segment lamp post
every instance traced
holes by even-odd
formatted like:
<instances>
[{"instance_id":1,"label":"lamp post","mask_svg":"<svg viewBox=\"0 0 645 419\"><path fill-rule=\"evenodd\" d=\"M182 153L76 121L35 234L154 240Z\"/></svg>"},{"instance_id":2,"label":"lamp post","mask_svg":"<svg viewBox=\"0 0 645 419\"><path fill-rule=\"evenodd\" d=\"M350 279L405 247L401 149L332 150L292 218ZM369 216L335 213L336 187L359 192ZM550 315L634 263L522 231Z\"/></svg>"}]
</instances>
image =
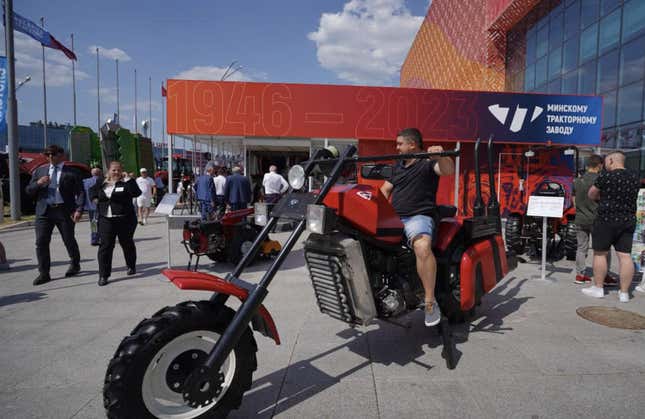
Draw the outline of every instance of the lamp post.
<instances>
[{"instance_id":1,"label":"lamp post","mask_svg":"<svg viewBox=\"0 0 645 419\"><path fill-rule=\"evenodd\" d=\"M28 75L21 81L20 81L16 87L16 92L25 84L30 81L31 81L31 77L32 76Z\"/></svg>"}]
</instances>

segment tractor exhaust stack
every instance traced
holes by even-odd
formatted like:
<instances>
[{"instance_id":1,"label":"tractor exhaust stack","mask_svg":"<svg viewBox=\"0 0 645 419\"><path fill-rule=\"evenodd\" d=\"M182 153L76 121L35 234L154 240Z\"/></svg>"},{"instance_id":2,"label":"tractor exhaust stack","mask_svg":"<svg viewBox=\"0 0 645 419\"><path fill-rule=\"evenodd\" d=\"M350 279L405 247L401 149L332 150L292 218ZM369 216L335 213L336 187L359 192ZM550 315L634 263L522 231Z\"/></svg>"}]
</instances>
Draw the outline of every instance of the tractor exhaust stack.
<instances>
[{"instance_id":1,"label":"tractor exhaust stack","mask_svg":"<svg viewBox=\"0 0 645 419\"><path fill-rule=\"evenodd\" d=\"M481 140L480 138L477 138L474 148L474 155L475 177L476 197L473 206L473 214L475 217L479 216L483 216L485 209L482 197L481 188L481 178L479 162L479 147Z\"/></svg>"}]
</instances>

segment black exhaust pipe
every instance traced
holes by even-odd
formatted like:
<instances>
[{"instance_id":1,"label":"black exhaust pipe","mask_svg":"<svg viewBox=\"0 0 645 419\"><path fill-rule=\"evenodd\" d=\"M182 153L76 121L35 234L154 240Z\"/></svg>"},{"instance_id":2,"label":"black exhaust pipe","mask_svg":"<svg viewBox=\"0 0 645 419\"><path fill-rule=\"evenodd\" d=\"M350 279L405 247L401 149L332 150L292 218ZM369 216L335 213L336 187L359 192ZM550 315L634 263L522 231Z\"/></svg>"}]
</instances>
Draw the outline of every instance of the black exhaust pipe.
<instances>
[{"instance_id":1,"label":"black exhaust pipe","mask_svg":"<svg viewBox=\"0 0 645 419\"><path fill-rule=\"evenodd\" d=\"M490 216L500 217L500 210L498 198L496 192L494 179L493 164L493 135L491 134L488 141L487 151L488 163L488 171L489 181L490 195L487 207L487 214Z\"/></svg>"},{"instance_id":2,"label":"black exhaust pipe","mask_svg":"<svg viewBox=\"0 0 645 419\"><path fill-rule=\"evenodd\" d=\"M479 162L479 147L481 140L480 138L477 138L474 148L474 155L475 177L476 197L473 206L473 216L483 216L485 209L482 197L481 190L481 178Z\"/></svg>"}]
</instances>

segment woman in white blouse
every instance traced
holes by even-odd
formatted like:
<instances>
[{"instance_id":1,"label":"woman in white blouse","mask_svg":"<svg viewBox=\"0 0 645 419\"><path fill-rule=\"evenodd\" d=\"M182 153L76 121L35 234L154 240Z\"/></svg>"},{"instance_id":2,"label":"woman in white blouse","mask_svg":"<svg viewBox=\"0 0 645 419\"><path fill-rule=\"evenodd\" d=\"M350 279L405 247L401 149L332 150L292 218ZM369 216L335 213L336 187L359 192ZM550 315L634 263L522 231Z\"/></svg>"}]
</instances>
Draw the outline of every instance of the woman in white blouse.
<instances>
[{"instance_id":1,"label":"woman in white blouse","mask_svg":"<svg viewBox=\"0 0 645 419\"><path fill-rule=\"evenodd\" d=\"M142 193L134 179L124 180L122 164L116 160L110 163L106 178L98 181L95 186L90 189L90 198L96 203L99 216L98 231L101 243L98 250L99 274L98 286L106 285L111 274L112 259L115 242L117 237L122 248L128 269L127 274L133 276L136 272L136 249L133 239L134 232L136 228L137 221L133 205L133 199Z\"/></svg>"}]
</instances>

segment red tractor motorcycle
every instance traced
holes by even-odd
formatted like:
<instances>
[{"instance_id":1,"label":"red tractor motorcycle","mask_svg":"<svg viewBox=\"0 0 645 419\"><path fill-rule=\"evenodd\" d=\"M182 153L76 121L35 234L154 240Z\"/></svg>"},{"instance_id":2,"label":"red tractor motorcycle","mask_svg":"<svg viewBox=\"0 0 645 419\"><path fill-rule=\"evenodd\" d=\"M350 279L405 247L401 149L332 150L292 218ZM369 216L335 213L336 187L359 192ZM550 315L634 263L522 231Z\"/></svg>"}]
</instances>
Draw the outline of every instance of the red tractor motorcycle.
<instances>
[{"instance_id":1,"label":"red tractor motorcycle","mask_svg":"<svg viewBox=\"0 0 645 419\"><path fill-rule=\"evenodd\" d=\"M279 343L280 339L273 319L263 304L270 283L305 229L311 232L305 243L305 258L320 311L350 325L368 324L376 319L393 322L398 317L417 309L423 300L423 290L416 272L414 252L403 241L403 225L391 205L375 186L360 184L335 184L348 167L355 168L357 163L458 155L459 151L366 157L353 156L357 148L349 145L338 159L325 150L318 151L304 166L294 166L289 173L290 192L269 212L261 206L256 207L255 219L266 224L234 270L224 278L208 274L183 270L164 270L164 274L180 289L212 291L208 301L189 301L161 309L150 318L142 321L120 344L108 366L104 386L104 404L109 418L221 418L240 406L244 392L250 389L257 363L253 329ZM463 320L479 302L514 266L506 257L500 226L499 206L493 189L487 209L481 199L479 165L476 161L477 194L474 217L457 217L455 207L440 207L437 214L438 227L434 249L438 263L436 297L444 316L439 326L443 342L443 355L449 368L454 368L456 362L449 322ZM297 225L257 285L239 278L280 217L297 221ZM390 167L378 164L361 166L362 177L373 179L388 178ZM319 191L307 192L306 180L317 166L328 176ZM237 312L226 304L231 296L243 301ZM489 139L489 160L492 164L492 147Z\"/></svg>"}]
</instances>

